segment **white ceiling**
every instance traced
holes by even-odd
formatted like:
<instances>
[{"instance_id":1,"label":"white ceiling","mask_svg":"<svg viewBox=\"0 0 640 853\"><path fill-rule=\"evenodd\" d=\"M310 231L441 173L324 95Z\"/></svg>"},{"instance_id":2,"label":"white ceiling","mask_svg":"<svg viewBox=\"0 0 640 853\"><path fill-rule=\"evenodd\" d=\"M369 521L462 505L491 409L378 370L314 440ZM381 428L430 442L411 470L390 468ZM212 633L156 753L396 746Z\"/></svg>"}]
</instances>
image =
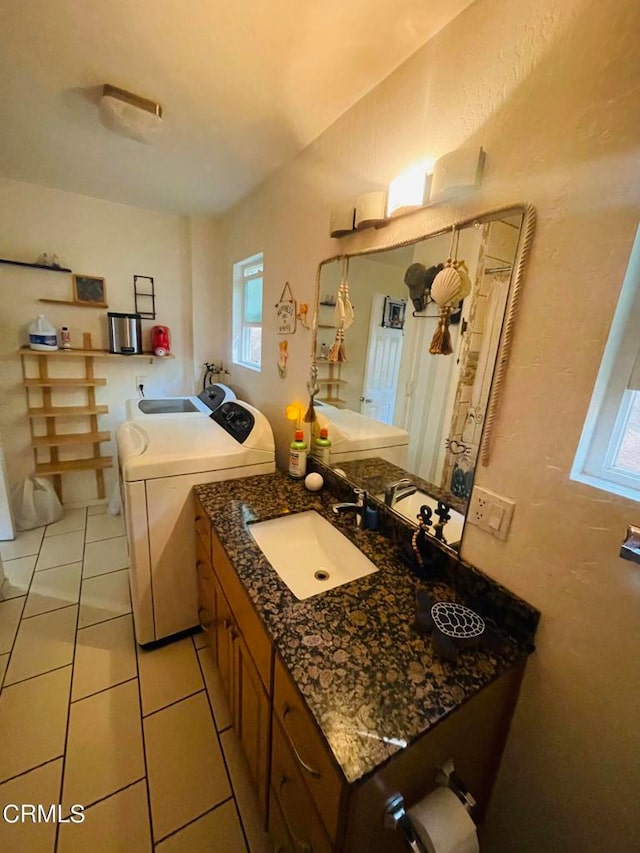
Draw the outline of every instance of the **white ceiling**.
<instances>
[{"instance_id":1,"label":"white ceiling","mask_svg":"<svg viewBox=\"0 0 640 853\"><path fill-rule=\"evenodd\" d=\"M472 1L466 0L204 0L180 3L168 0L4 0L0 12L0 175L120 202L179 213L218 213L229 207L273 171L295 155ZM163 104L163 127L152 145L114 135L99 122L99 89L106 81Z\"/></svg>"}]
</instances>

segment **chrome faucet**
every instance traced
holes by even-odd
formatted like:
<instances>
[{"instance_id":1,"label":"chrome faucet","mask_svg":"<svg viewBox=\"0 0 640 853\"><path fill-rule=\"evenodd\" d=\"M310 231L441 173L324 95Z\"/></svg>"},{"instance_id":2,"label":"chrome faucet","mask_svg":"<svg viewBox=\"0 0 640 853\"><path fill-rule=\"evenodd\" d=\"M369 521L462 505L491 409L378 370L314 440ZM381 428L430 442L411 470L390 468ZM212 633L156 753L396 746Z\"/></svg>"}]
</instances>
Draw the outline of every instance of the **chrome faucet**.
<instances>
[{"instance_id":1,"label":"chrome faucet","mask_svg":"<svg viewBox=\"0 0 640 853\"><path fill-rule=\"evenodd\" d=\"M350 512L354 513L356 527L361 528L363 525L363 518L366 505L367 492L364 490L355 487L354 492L356 500L353 502L346 502L334 504L332 508L335 514Z\"/></svg>"},{"instance_id":2,"label":"chrome faucet","mask_svg":"<svg viewBox=\"0 0 640 853\"><path fill-rule=\"evenodd\" d=\"M418 487L408 478L403 478L385 488L384 493L384 501L386 505L392 508L395 504L403 499L412 495L416 492Z\"/></svg>"}]
</instances>

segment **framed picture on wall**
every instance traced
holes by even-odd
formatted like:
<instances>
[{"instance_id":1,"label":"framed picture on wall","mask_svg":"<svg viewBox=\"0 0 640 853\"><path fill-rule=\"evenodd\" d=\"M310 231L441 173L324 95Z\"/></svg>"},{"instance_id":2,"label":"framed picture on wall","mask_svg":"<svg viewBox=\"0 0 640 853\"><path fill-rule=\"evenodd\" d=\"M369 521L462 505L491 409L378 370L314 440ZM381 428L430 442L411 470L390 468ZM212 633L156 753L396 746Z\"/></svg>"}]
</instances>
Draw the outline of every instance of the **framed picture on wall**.
<instances>
[{"instance_id":1,"label":"framed picture on wall","mask_svg":"<svg viewBox=\"0 0 640 853\"><path fill-rule=\"evenodd\" d=\"M384 302L382 326L386 328L403 329L405 320L406 301L401 299L396 299L386 296Z\"/></svg>"},{"instance_id":2,"label":"framed picture on wall","mask_svg":"<svg viewBox=\"0 0 640 853\"><path fill-rule=\"evenodd\" d=\"M76 303L98 307L107 307L105 278L83 275L77 275L73 274L73 298Z\"/></svg>"}]
</instances>

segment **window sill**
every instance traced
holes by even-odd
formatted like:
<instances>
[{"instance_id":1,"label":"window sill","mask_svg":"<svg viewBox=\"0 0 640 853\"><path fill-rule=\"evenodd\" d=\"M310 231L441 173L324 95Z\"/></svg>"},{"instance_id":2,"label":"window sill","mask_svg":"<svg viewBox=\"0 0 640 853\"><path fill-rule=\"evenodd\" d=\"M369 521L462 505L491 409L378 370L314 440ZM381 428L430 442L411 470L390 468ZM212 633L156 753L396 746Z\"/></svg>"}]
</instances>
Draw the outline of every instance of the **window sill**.
<instances>
[{"instance_id":1,"label":"window sill","mask_svg":"<svg viewBox=\"0 0 640 853\"><path fill-rule=\"evenodd\" d=\"M614 482L609 480L586 474L584 472L576 473L572 472L570 476L571 480L582 483L607 492L632 500L636 502L640 502L640 491Z\"/></svg>"},{"instance_id":2,"label":"window sill","mask_svg":"<svg viewBox=\"0 0 640 853\"><path fill-rule=\"evenodd\" d=\"M250 364L232 360L232 364L236 366L242 367L259 373L261 372L261 366L258 366Z\"/></svg>"}]
</instances>

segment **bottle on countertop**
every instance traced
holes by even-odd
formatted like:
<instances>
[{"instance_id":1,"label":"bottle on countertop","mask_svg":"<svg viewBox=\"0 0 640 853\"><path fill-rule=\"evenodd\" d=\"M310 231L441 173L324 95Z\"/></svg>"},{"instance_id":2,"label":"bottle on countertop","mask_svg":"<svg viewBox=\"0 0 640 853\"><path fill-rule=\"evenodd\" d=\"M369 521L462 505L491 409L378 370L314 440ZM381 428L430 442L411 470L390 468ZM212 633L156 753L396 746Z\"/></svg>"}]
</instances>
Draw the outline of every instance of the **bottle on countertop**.
<instances>
[{"instance_id":1,"label":"bottle on countertop","mask_svg":"<svg viewBox=\"0 0 640 853\"><path fill-rule=\"evenodd\" d=\"M316 437L312 450L312 455L325 465L330 466L331 446L331 441L328 437L328 427L322 427L318 437Z\"/></svg>"},{"instance_id":2,"label":"bottle on countertop","mask_svg":"<svg viewBox=\"0 0 640 853\"><path fill-rule=\"evenodd\" d=\"M57 336L55 328L47 321L44 315L40 314L29 326L29 347L34 350L44 352L58 350Z\"/></svg>"},{"instance_id":3,"label":"bottle on countertop","mask_svg":"<svg viewBox=\"0 0 640 853\"><path fill-rule=\"evenodd\" d=\"M305 477L307 464L307 445L304 439L304 434L302 430L295 430L294 439L290 444L289 461L289 474L292 478L301 479Z\"/></svg>"}]
</instances>

